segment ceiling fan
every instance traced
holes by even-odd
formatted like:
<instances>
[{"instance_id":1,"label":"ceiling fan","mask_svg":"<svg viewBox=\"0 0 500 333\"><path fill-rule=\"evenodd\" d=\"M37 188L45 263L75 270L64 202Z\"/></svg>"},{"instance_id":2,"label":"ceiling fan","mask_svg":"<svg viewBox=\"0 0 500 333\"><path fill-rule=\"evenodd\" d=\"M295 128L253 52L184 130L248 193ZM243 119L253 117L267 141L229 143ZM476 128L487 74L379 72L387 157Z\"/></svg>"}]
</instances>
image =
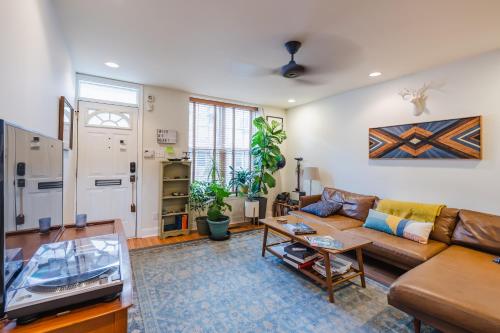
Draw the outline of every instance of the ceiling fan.
<instances>
[{"instance_id":1,"label":"ceiling fan","mask_svg":"<svg viewBox=\"0 0 500 333\"><path fill-rule=\"evenodd\" d=\"M296 63L294 59L294 55L298 52L302 44L298 41L289 41L285 43L285 47L290 55L291 55L291 59L289 63L281 67L280 70L281 75L286 78L296 78L301 76L305 73L306 69L305 67L301 65Z\"/></svg>"},{"instance_id":2,"label":"ceiling fan","mask_svg":"<svg viewBox=\"0 0 500 333\"><path fill-rule=\"evenodd\" d=\"M308 74L312 72L310 68L299 64L295 61L295 55L301 47L302 43L298 41L293 40L285 43L284 46L291 57L288 63L276 69L264 68L256 65L239 63L235 68L238 73L245 75L256 76L279 75L288 79L293 79L293 82L298 83L311 85L315 85L319 84L302 78L301 77Z\"/></svg>"}]
</instances>

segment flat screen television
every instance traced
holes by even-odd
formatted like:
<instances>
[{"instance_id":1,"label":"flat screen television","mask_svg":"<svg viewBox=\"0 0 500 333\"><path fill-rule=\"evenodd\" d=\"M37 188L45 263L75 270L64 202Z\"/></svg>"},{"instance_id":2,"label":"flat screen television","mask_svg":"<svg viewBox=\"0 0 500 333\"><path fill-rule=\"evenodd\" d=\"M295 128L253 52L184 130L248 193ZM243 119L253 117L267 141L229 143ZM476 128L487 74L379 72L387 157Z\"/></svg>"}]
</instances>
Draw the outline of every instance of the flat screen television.
<instances>
[{"instance_id":1,"label":"flat screen television","mask_svg":"<svg viewBox=\"0 0 500 333\"><path fill-rule=\"evenodd\" d=\"M5 311L5 291L25 264L41 245L56 241L63 225L63 145L62 141L18 127L0 119L0 236L0 256L3 261L0 267L1 314Z\"/></svg>"}]
</instances>

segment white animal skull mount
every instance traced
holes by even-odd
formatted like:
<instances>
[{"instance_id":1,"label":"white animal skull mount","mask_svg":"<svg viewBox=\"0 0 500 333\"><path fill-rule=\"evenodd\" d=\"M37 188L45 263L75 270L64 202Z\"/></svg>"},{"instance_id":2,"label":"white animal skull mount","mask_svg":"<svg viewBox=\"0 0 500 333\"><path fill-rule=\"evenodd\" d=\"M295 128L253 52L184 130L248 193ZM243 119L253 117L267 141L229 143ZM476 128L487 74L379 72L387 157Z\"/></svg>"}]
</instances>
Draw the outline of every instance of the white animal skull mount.
<instances>
[{"instance_id":1,"label":"white animal skull mount","mask_svg":"<svg viewBox=\"0 0 500 333\"><path fill-rule=\"evenodd\" d=\"M428 97L426 94L427 90L433 87L432 83L425 84L419 89L404 89L399 92L403 99L409 101L414 104L414 115L417 116L421 115L426 109L426 101Z\"/></svg>"}]
</instances>

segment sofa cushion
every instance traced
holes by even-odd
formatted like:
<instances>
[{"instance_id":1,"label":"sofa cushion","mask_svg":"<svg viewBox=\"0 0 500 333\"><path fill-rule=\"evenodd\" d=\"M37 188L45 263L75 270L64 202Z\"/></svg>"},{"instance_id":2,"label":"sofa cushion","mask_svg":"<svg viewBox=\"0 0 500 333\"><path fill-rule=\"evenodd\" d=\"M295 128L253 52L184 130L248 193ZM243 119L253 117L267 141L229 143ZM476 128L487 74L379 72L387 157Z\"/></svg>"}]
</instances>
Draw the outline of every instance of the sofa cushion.
<instances>
[{"instance_id":1,"label":"sofa cushion","mask_svg":"<svg viewBox=\"0 0 500 333\"><path fill-rule=\"evenodd\" d=\"M459 211L458 209L444 207L441 211L440 215L436 219L434 223L434 227L430 235L430 239L433 239L437 241L443 242L447 244L451 244L451 238L456 225Z\"/></svg>"},{"instance_id":2,"label":"sofa cushion","mask_svg":"<svg viewBox=\"0 0 500 333\"><path fill-rule=\"evenodd\" d=\"M396 236L405 238L423 244L427 244L428 242L429 236L434 224L430 222L423 222L415 221L392 215L371 209L370 208L369 214L363 225L363 227L372 229Z\"/></svg>"},{"instance_id":3,"label":"sofa cushion","mask_svg":"<svg viewBox=\"0 0 500 333\"><path fill-rule=\"evenodd\" d=\"M306 207L301 208L301 210L312 214L321 217L326 217L334 214L342 208L342 204L337 202L320 200L320 201L311 204L306 206Z\"/></svg>"},{"instance_id":4,"label":"sofa cushion","mask_svg":"<svg viewBox=\"0 0 500 333\"><path fill-rule=\"evenodd\" d=\"M289 214L297 217L302 218L307 221L308 219L313 221L317 221L325 223L339 230L343 230L360 227L363 223L361 221L347 217L339 215L338 214L329 216L324 218L316 216L312 214L302 211L290 211Z\"/></svg>"},{"instance_id":5,"label":"sofa cushion","mask_svg":"<svg viewBox=\"0 0 500 333\"><path fill-rule=\"evenodd\" d=\"M459 246L451 246L423 264L406 273L393 283L388 294L388 303L398 308L422 319L428 319L430 324L443 329L472 332L500 332L500 313L499 309L500 291L500 265L491 262L494 256L489 254ZM444 324L439 325L442 320ZM450 328L459 328L454 330Z\"/></svg>"},{"instance_id":6,"label":"sofa cushion","mask_svg":"<svg viewBox=\"0 0 500 333\"><path fill-rule=\"evenodd\" d=\"M452 236L452 243L465 246L500 255L500 216L466 210L460 210L459 215L459 220Z\"/></svg>"},{"instance_id":7,"label":"sofa cushion","mask_svg":"<svg viewBox=\"0 0 500 333\"><path fill-rule=\"evenodd\" d=\"M366 238L374 242L362 248L367 254L404 269L409 269L419 265L445 249L448 246L444 243L433 240L429 240L428 244L422 244L409 240L391 235L378 231L362 227L346 230L345 232Z\"/></svg>"},{"instance_id":8,"label":"sofa cushion","mask_svg":"<svg viewBox=\"0 0 500 333\"><path fill-rule=\"evenodd\" d=\"M322 195L320 194L316 194L318 195L300 196L299 199L299 208L301 208L321 200Z\"/></svg>"},{"instance_id":9,"label":"sofa cushion","mask_svg":"<svg viewBox=\"0 0 500 333\"><path fill-rule=\"evenodd\" d=\"M342 209L340 209L339 214L359 220L363 222L366 218L370 209L372 208L377 197L375 196L363 195L349 192L342 190L331 188L326 187L323 191L322 196L322 200L338 202L342 204Z\"/></svg>"}]
</instances>

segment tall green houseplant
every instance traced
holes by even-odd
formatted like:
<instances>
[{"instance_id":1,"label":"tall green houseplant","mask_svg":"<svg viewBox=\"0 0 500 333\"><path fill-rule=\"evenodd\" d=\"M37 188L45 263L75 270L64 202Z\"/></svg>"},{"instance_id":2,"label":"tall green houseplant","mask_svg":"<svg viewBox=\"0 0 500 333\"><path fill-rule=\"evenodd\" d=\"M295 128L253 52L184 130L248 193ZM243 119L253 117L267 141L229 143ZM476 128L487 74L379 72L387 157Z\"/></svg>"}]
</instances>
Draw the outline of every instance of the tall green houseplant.
<instances>
[{"instance_id":1,"label":"tall green houseplant","mask_svg":"<svg viewBox=\"0 0 500 333\"><path fill-rule=\"evenodd\" d=\"M267 200L260 199L262 194L268 194L268 189L276 187L276 181L273 175L285 161L278 145L282 144L287 137L286 133L278 122L274 121L269 123L262 117L258 117L252 122L257 131L252 135L251 146L251 152L253 159L253 167L254 175L250 191L250 197L259 197L260 205L265 207ZM261 218L265 217L265 209L260 208L259 217Z\"/></svg>"}]
</instances>

